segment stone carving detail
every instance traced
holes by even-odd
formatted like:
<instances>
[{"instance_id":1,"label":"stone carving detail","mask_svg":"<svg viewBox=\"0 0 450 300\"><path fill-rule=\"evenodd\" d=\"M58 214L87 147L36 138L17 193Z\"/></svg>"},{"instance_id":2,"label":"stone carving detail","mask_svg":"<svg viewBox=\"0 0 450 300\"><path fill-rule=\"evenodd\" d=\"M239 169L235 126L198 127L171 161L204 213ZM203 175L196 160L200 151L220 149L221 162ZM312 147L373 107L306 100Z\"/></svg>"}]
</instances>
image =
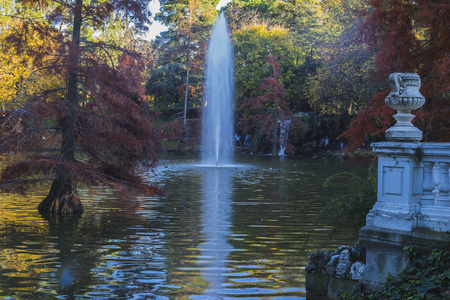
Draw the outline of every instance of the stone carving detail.
<instances>
[{"instance_id":1,"label":"stone carving detail","mask_svg":"<svg viewBox=\"0 0 450 300\"><path fill-rule=\"evenodd\" d=\"M386 131L386 139L394 141L414 141L419 142L422 138L422 132L412 125L411 121L415 116L411 114L411 110L420 108L425 102L425 98L420 94L419 90L421 82L418 74L412 73L394 73L390 75L389 80L392 92L385 99L386 104L390 107L397 110L399 112L393 117L398 121L395 125Z\"/></svg>"},{"instance_id":2,"label":"stone carving detail","mask_svg":"<svg viewBox=\"0 0 450 300\"><path fill-rule=\"evenodd\" d=\"M438 164L440 172L439 188L440 196L438 200L438 205L441 206L450 207L450 190L449 171L450 163L446 162L439 162Z\"/></svg>"},{"instance_id":3,"label":"stone carving detail","mask_svg":"<svg viewBox=\"0 0 450 300\"><path fill-rule=\"evenodd\" d=\"M420 199L421 204L424 205L433 205L435 201L435 196L434 198L433 192L435 185L433 181L433 168L436 162L424 161L423 164L424 167L422 187L422 195Z\"/></svg>"}]
</instances>

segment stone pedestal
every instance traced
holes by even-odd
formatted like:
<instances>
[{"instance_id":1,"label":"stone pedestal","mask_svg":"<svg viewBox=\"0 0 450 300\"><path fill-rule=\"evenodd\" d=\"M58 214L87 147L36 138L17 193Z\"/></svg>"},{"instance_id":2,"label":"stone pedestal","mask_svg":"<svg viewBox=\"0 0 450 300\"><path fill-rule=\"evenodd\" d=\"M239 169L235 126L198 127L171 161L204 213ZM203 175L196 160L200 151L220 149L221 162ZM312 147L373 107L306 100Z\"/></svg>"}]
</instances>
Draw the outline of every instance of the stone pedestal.
<instances>
[{"instance_id":1,"label":"stone pedestal","mask_svg":"<svg viewBox=\"0 0 450 300\"><path fill-rule=\"evenodd\" d=\"M422 137L422 132L413 126L411 120L415 117L411 114L411 110L420 108L426 100L419 92L420 84L420 77L414 73L392 73L389 78L390 85L392 90L385 100L386 104L399 112L394 116L398 123L386 131L387 142L376 143L372 145L374 153L378 156L378 192L377 201L373 208L367 216L366 220L369 227L410 231L418 227L418 218L420 198L422 194L422 179L423 175L422 154L419 142Z\"/></svg>"},{"instance_id":2,"label":"stone pedestal","mask_svg":"<svg viewBox=\"0 0 450 300\"><path fill-rule=\"evenodd\" d=\"M378 189L377 202L366 218L367 226L388 229L405 230L410 231L417 227L417 217L421 192L422 171L419 147L419 143L405 143L384 142L372 144L373 150L378 156Z\"/></svg>"}]
</instances>

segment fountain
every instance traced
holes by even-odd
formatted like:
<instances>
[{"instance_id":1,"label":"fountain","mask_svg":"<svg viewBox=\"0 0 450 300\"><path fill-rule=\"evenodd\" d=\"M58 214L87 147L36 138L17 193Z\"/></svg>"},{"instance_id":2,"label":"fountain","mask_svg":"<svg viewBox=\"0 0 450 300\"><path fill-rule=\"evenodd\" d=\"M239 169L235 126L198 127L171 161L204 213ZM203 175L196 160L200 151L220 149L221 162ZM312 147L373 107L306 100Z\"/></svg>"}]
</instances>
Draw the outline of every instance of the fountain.
<instances>
[{"instance_id":1,"label":"fountain","mask_svg":"<svg viewBox=\"0 0 450 300\"><path fill-rule=\"evenodd\" d=\"M229 37L224 13L222 12L216 21L208 49L205 91L205 102L203 112L203 123L202 127L203 133L202 141L203 151L202 163L205 165L222 166L228 165L232 163L232 151L233 123L234 119L232 102L233 98L233 86L232 71L233 57L232 48Z\"/></svg>"},{"instance_id":2,"label":"fountain","mask_svg":"<svg viewBox=\"0 0 450 300\"><path fill-rule=\"evenodd\" d=\"M291 121L289 120L278 120L279 126L280 124L279 141L279 145L278 156L284 156L288 138L290 125Z\"/></svg>"}]
</instances>

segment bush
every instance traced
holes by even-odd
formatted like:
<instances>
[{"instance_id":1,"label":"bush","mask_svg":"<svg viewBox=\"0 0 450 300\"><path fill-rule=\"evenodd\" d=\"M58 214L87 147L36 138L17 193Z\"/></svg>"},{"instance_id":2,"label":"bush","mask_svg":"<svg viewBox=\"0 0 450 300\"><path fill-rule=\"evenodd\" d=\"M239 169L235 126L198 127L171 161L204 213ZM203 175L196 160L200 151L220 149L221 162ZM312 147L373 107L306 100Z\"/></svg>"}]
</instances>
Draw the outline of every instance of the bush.
<instances>
[{"instance_id":1,"label":"bush","mask_svg":"<svg viewBox=\"0 0 450 300\"><path fill-rule=\"evenodd\" d=\"M326 220L326 224L333 227L334 231L346 228L362 228L365 224L366 216L377 200L377 170L375 160L373 160L369 167L367 178L362 178L353 173L347 172L342 172L329 177L323 184L324 188L335 185L339 185L339 189L343 191L341 195L331 199L318 215L317 220ZM338 180L343 178L347 184L342 185L342 180Z\"/></svg>"}]
</instances>

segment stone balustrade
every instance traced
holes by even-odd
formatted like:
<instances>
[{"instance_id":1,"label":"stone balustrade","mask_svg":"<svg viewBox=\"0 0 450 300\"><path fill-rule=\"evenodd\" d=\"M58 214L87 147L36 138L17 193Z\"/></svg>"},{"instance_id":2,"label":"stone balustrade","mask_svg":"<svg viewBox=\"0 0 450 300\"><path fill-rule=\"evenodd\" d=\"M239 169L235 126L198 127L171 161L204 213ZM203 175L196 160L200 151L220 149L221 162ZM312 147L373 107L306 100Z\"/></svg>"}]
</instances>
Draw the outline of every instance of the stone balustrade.
<instances>
[{"instance_id":1,"label":"stone balustrade","mask_svg":"<svg viewBox=\"0 0 450 300\"><path fill-rule=\"evenodd\" d=\"M367 217L367 225L380 228L411 231L416 228L424 228L441 232L450 231L450 183L449 178L450 156L450 143L414 143L392 142L373 143L373 150L379 156L378 171L378 201Z\"/></svg>"},{"instance_id":2,"label":"stone balustrade","mask_svg":"<svg viewBox=\"0 0 450 300\"><path fill-rule=\"evenodd\" d=\"M360 229L360 240L366 247L366 265L363 276L362 282L367 290L378 289L384 284L387 275L397 275L404 267L408 259L403 249L405 245L409 245L423 253L429 253L432 248L442 250L449 251L450 247L450 183L449 175L450 157L450 143L427 143L421 142L422 132L413 126L411 121L414 117L410 110L418 109L426 100L419 92L420 84L420 78L417 74L409 73L392 73L389 79L392 91L386 99L386 104L398 111L394 117L397 121L395 125L388 129L385 134L387 142L372 143L373 151L378 157L378 182L377 201L372 209L366 217L366 226Z\"/></svg>"},{"instance_id":3,"label":"stone balustrade","mask_svg":"<svg viewBox=\"0 0 450 300\"><path fill-rule=\"evenodd\" d=\"M431 206L435 206L450 207L450 183L449 179L450 157L450 143L423 143L421 147L423 154L422 158L423 166L422 195L420 199L420 203L422 207Z\"/></svg>"},{"instance_id":4,"label":"stone balustrade","mask_svg":"<svg viewBox=\"0 0 450 300\"><path fill-rule=\"evenodd\" d=\"M450 159L450 143L421 143L420 147L422 154L422 178L421 185L422 193L420 199L420 207L418 223L418 228L422 227L441 232L450 231L450 181L449 177Z\"/></svg>"},{"instance_id":5,"label":"stone balustrade","mask_svg":"<svg viewBox=\"0 0 450 300\"><path fill-rule=\"evenodd\" d=\"M394 116L398 123L386 131L387 142L373 143L373 151L378 157L378 195L377 202L367 217L367 225L371 227L389 229L411 231L416 228L426 228L436 232L450 231L450 188L449 177L450 155L450 143L421 143L422 132L413 126L411 121L414 117L411 113L412 109L420 108L426 100L419 92L420 84L420 77L413 73L392 73L389 79L392 91L386 98L387 104L399 112Z\"/></svg>"}]
</instances>

